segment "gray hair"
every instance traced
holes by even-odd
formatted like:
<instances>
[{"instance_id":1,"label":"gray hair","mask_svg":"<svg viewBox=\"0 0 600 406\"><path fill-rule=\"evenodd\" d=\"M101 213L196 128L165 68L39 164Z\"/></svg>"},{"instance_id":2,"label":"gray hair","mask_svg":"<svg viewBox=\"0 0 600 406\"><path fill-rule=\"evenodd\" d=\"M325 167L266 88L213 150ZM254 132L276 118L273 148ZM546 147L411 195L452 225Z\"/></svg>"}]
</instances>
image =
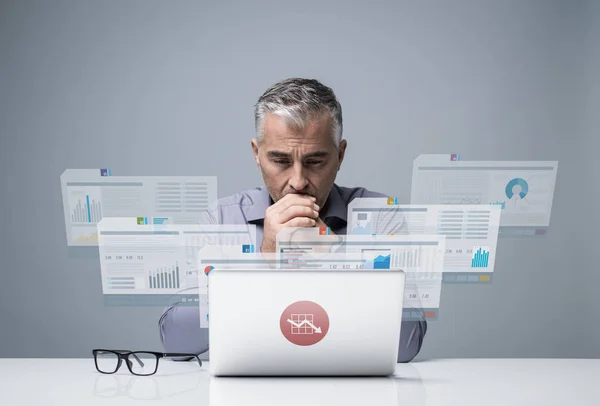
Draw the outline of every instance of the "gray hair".
<instances>
[{"instance_id":1,"label":"gray hair","mask_svg":"<svg viewBox=\"0 0 600 406\"><path fill-rule=\"evenodd\" d=\"M342 121L342 111L341 106L332 89L313 79L293 78L288 78L269 87L259 99L255 106L255 129L259 144L264 133L264 121L267 114L271 113L284 118L289 126L296 131L302 131L308 122L319 118L324 114L329 114L332 119L331 135L337 147L342 139L343 126Z\"/></svg>"}]
</instances>

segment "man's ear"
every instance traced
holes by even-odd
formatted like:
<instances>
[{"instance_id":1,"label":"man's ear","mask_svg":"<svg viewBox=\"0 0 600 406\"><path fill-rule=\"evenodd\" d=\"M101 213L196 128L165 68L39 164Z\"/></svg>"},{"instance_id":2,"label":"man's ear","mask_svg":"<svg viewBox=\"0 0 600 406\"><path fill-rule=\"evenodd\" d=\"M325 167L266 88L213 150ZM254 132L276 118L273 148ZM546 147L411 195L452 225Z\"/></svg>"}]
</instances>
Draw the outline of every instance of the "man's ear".
<instances>
[{"instance_id":1,"label":"man's ear","mask_svg":"<svg viewBox=\"0 0 600 406\"><path fill-rule=\"evenodd\" d=\"M251 142L251 147L252 147L255 160L256 163L259 168L260 168L260 163L258 151L258 143L256 139L252 139Z\"/></svg>"},{"instance_id":2,"label":"man's ear","mask_svg":"<svg viewBox=\"0 0 600 406\"><path fill-rule=\"evenodd\" d=\"M347 145L347 141L344 139L343 138L340 142L338 149L338 171L339 171L344 158Z\"/></svg>"}]
</instances>

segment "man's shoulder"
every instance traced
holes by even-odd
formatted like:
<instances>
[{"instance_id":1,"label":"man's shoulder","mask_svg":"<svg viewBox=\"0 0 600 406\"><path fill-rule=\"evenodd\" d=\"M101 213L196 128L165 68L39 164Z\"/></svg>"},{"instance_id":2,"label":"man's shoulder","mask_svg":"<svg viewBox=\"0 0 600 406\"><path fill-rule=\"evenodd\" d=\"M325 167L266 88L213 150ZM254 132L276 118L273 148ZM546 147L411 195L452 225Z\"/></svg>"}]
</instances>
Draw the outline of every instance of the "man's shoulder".
<instances>
[{"instance_id":1,"label":"man's shoulder","mask_svg":"<svg viewBox=\"0 0 600 406\"><path fill-rule=\"evenodd\" d=\"M388 195L380 192L375 191L362 187L347 187L336 185L335 186L338 190L340 195L345 202L348 203L354 199L363 197L367 198L376 197L388 197Z\"/></svg>"},{"instance_id":2,"label":"man's shoulder","mask_svg":"<svg viewBox=\"0 0 600 406\"><path fill-rule=\"evenodd\" d=\"M220 198L211 204L207 214L208 219L207 223L232 224L241 224L256 220L263 218L270 201L269 195L265 186L244 190L222 198Z\"/></svg>"}]
</instances>

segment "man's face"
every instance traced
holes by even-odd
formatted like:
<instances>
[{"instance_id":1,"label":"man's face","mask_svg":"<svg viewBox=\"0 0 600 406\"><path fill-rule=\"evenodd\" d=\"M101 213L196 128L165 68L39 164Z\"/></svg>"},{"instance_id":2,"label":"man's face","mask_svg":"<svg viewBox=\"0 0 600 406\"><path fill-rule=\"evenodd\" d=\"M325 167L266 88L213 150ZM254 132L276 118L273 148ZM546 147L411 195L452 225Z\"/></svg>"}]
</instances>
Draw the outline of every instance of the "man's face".
<instances>
[{"instance_id":1,"label":"man's face","mask_svg":"<svg viewBox=\"0 0 600 406\"><path fill-rule=\"evenodd\" d=\"M326 201L344 157L346 141L342 140L337 148L335 144L331 132L331 119L326 115L309 123L302 132L295 132L287 126L284 119L276 115L268 114L265 119L263 137L258 145L256 140L252 140L252 145L256 162L261 170L264 182L275 203L289 193L305 194L316 197L318 205L322 208Z\"/></svg>"}]
</instances>

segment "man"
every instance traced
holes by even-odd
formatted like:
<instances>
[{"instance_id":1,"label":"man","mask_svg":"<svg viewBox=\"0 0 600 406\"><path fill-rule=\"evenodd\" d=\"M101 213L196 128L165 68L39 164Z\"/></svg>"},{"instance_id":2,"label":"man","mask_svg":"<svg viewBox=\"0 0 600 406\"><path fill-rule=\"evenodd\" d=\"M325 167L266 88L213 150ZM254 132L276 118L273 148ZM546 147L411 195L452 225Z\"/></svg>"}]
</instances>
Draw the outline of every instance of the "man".
<instances>
[{"instance_id":1,"label":"man","mask_svg":"<svg viewBox=\"0 0 600 406\"><path fill-rule=\"evenodd\" d=\"M355 197L383 197L387 195L360 188L347 188L336 185L335 180L344 158L347 142L342 137L342 113L341 106L332 90L315 80L291 78L272 85L259 99L255 107L255 122L256 138L250 141L256 163L262 174L265 186L241 192L220 200L210 215L210 222L221 224L255 224L257 232L256 244L264 254L275 252L277 234L283 227L315 227L328 226L334 234L346 234L347 222L347 206ZM200 329L199 308L172 306L164 312L159 322L162 341L166 352L202 353L208 349L208 329ZM419 353L428 325L423 321L406 321L402 323L398 362L409 362Z\"/></svg>"}]
</instances>

